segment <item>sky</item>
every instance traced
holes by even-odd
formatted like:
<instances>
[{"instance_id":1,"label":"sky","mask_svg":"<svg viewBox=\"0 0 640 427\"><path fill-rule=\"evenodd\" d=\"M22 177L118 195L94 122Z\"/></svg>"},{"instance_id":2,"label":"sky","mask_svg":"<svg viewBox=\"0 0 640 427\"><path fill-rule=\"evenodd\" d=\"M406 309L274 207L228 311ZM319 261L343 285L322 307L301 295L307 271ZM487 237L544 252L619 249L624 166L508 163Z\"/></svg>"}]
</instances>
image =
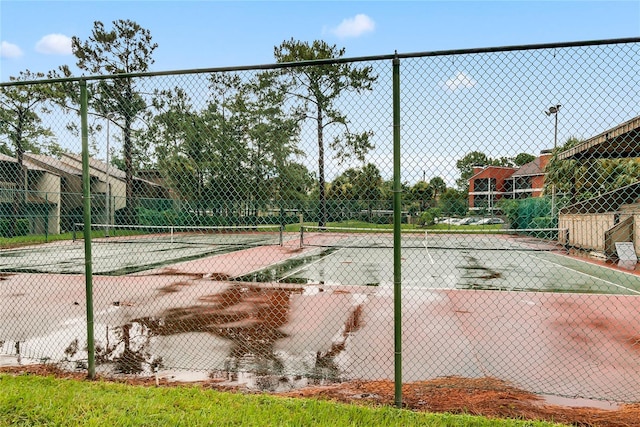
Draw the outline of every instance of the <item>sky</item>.
<instances>
[{"instance_id":1,"label":"sky","mask_svg":"<svg viewBox=\"0 0 640 427\"><path fill-rule=\"evenodd\" d=\"M94 21L102 21L109 30L113 21L129 18L149 30L157 46L150 72L269 64L274 62L274 47L286 40L314 41L319 39L346 49L345 57L355 57L493 47L640 37L640 0L612 1L217 1L28 1L0 0L0 81L4 82L26 70L45 73L67 64L75 75L81 75L71 51L71 36L85 40L90 36ZM465 58L403 62L403 151L403 182L441 175L451 185L459 174L454 163L466 153L478 149L491 157L512 156L524 151L535 154L553 146L553 122L542 113L549 105L563 104L558 138L563 141L572 136L587 138L637 115L640 97L636 77L628 74L633 65L633 54L624 58L590 58L578 49L557 54L552 50L526 54L520 62L519 55L469 56ZM381 102L387 87L381 83L378 91L363 99L361 107L350 112L350 119L374 127L376 151L371 153L387 180L392 171L389 102ZM624 68L609 87L601 86L602 72L619 66ZM382 82L388 82L389 64L378 64ZM310 170L314 170L314 156L305 156ZM345 165L330 168L333 177L344 169ZM304 143L313 146L313 131L310 135ZM436 98L438 104L427 103Z\"/></svg>"},{"instance_id":2,"label":"sky","mask_svg":"<svg viewBox=\"0 0 640 427\"><path fill-rule=\"evenodd\" d=\"M90 35L94 21L102 21L108 28L115 19L131 19L150 31L158 47L154 54L155 62L151 67L151 71L159 71L273 63L273 47L291 38L307 41L321 39L346 49L346 56L350 57L458 49L634 37L640 36L640 1L312 1L57 1L1 0L0 5L0 81L6 81L21 71L46 72L64 64L75 65L70 43L72 35L84 40Z\"/></svg>"}]
</instances>

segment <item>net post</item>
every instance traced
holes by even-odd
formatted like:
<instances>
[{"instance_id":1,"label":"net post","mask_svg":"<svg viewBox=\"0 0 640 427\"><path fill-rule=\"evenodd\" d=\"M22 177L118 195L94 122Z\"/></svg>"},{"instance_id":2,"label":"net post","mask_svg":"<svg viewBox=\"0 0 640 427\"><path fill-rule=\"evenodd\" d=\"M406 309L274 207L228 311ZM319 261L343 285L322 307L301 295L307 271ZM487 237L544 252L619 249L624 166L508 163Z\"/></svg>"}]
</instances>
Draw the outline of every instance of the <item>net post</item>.
<instances>
[{"instance_id":1,"label":"net post","mask_svg":"<svg viewBox=\"0 0 640 427\"><path fill-rule=\"evenodd\" d=\"M299 245L300 249L302 249L304 245L304 227L302 224L300 227L300 241Z\"/></svg>"},{"instance_id":2,"label":"net post","mask_svg":"<svg viewBox=\"0 0 640 427\"><path fill-rule=\"evenodd\" d=\"M283 240L284 226L281 224L280 223L279 230L279 246L283 247L284 239Z\"/></svg>"},{"instance_id":3,"label":"net post","mask_svg":"<svg viewBox=\"0 0 640 427\"><path fill-rule=\"evenodd\" d=\"M172 245L174 242L174 228L175 227L171 226L170 231L170 239Z\"/></svg>"}]
</instances>

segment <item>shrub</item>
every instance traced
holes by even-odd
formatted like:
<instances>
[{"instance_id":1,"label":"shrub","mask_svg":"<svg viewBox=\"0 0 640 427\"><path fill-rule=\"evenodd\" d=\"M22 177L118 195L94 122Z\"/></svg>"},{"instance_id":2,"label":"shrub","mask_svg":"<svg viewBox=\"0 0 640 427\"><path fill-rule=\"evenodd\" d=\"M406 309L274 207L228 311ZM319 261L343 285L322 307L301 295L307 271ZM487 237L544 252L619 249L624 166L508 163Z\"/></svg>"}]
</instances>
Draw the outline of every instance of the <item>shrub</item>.
<instances>
[{"instance_id":1,"label":"shrub","mask_svg":"<svg viewBox=\"0 0 640 427\"><path fill-rule=\"evenodd\" d=\"M436 208L431 208L421 214L418 220L418 225L430 226L435 224L435 219L441 215L441 213L440 209Z\"/></svg>"},{"instance_id":2,"label":"shrub","mask_svg":"<svg viewBox=\"0 0 640 427\"><path fill-rule=\"evenodd\" d=\"M0 221L0 237L2 237L7 238L12 236L13 232L13 229L12 220L3 219L1 220Z\"/></svg>"},{"instance_id":3,"label":"shrub","mask_svg":"<svg viewBox=\"0 0 640 427\"><path fill-rule=\"evenodd\" d=\"M30 220L22 218L17 220L16 221L15 235L18 236L25 236L29 234L31 230Z\"/></svg>"}]
</instances>

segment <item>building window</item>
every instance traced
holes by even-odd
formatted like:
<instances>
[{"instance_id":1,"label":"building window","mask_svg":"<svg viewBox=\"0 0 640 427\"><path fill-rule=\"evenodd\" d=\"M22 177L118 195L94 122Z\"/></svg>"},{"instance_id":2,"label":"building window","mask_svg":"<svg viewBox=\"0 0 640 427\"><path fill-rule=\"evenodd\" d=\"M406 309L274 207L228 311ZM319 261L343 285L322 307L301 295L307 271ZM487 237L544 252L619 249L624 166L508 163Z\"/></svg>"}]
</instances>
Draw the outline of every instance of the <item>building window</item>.
<instances>
[{"instance_id":1,"label":"building window","mask_svg":"<svg viewBox=\"0 0 640 427\"><path fill-rule=\"evenodd\" d=\"M474 182L474 191L477 192L481 192L496 191L496 179L494 178L482 178L480 179L476 179Z\"/></svg>"},{"instance_id":2,"label":"building window","mask_svg":"<svg viewBox=\"0 0 640 427\"><path fill-rule=\"evenodd\" d=\"M531 179L531 177L518 177L514 179L514 189L517 190L527 190L532 188Z\"/></svg>"}]
</instances>

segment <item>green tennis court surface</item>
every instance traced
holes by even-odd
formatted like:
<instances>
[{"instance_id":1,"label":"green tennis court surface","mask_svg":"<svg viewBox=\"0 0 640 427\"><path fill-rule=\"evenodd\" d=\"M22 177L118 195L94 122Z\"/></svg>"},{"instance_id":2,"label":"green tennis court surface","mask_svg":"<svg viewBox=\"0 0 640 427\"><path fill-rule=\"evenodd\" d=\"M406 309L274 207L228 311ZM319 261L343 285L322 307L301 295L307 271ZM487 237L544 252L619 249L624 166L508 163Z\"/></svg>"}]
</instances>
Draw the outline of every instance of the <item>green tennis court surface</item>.
<instances>
[{"instance_id":1,"label":"green tennis court surface","mask_svg":"<svg viewBox=\"0 0 640 427\"><path fill-rule=\"evenodd\" d=\"M550 240L527 236L512 237L499 232L491 234L446 234L404 237L401 251L403 288L464 289L619 294L640 295L640 276L628 273L567 256L567 251ZM276 267L256 275L267 279L293 283L361 285L392 287L394 277L393 268L393 251L388 233L367 235L341 232L308 233L308 246L318 246L317 252L305 262L298 260L291 262L291 268Z\"/></svg>"},{"instance_id":2,"label":"green tennis court surface","mask_svg":"<svg viewBox=\"0 0 640 427\"><path fill-rule=\"evenodd\" d=\"M429 257L424 250L408 249L402 251L402 288L461 289L594 293L640 295L640 277L627 273L596 265L553 252L485 251L463 250L432 250ZM281 275L261 274L267 278L272 278L285 283L333 284L367 285L392 287L393 281L393 253L388 249L374 251L360 248L343 248L336 250L325 250L310 258L308 263L288 271L280 267Z\"/></svg>"},{"instance_id":3,"label":"green tennis court surface","mask_svg":"<svg viewBox=\"0 0 640 427\"><path fill-rule=\"evenodd\" d=\"M416 233L402 236L402 288L503 290L640 295L640 276L567 256L567 252L552 241L529 236L513 238L506 234L498 232L470 234L432 234ZM308 284L363 285L390 288L394 282L392 235L388 233L369 233L324 231L306 233L303 238L304 253L292 252L286 260L240 275L228 274L239 281ZM95 239L92 249L93 273L99 275L122 275L166 267L192 260L205 260L222 254L236 252L257 246L279 246L281 241L288 247L300 247L299 233L281 233L276 229L252 231L230 229L222 233L156 233ZM66 241L17 249L0 251L0 272L83 274L85 270L83 241L70 242ZM237 257L250 256L238 253Z\"/></svg>"},{"instance_id":4,"label":"green tennis court surface","mask_svg":"<svg viewBox=\"0 0 640 427\"><path fill-rule=\"evenodd\" d=\"M143 271L176 263L213 256L258 246L279 245L282 235L278 226L266 226L256 229L232 227L155 227L133 228L138 226L127 226L127 229L110 227L109 232L111 237L93 238L92 243L92 269L94 274L103 275L121 275ZM81 274L85 273L85 246L82 240L58 242L9 250L0 250L0 272Z\"/></svg>"}]
</instances>

